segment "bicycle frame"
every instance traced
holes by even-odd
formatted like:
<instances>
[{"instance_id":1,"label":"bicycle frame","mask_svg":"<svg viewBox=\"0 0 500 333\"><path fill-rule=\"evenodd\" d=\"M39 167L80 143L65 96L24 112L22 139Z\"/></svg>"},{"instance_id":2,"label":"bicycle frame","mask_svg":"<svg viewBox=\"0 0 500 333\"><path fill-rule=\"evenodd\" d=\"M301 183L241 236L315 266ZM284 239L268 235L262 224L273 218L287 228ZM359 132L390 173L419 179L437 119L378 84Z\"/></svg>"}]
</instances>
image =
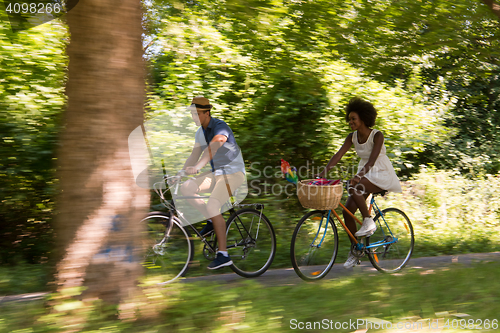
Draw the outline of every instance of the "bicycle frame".
<instances>
[{"instance_id":1,"label":"bicycle frame","mask_svg":"<svg viewBox=\"0 0 500 333\"><path fill-rule=\"evenodd\" d=\"M370 201L369 213L371 213L372 208L380 215L383 220L386 227L392 237L392 241L379 241L371 244L367 246L357 241L356 237L352 234L335 210L329 210L326 222L324 233L320 242L317 247L320 247L327 232L328 222L330 218L330 214L333 213L342 226L349 236L354 242L357 250L363 250L381 246L382 245L387 245L395 243L399 240L394 236L391 230L386 221L383 213L378 206L375 201L375 197L372 193L372 197ZM343 210L347 212L358 224L363 225L356 216L351 212L341 203L339 203ZM323 222L323 218L322 218L316 235L311 245L315 243L314 242L318 236ZM384 228L381 228L384 235L385 236Z\"/></svg>"},{"instance_id":2,"label":"bicycle frame","mask_svg":"<svg viewBox=\"0 0 500 333\"><path fill-rule=\"evenodd\" d=\"M384 223L392 238L392 241L388 242L382 241L380 241L373 243L365 247L368 248L377 247L381 245L387 245L395 243L399 240L394 236L386 220L385 219L385 215L375 202L375 198L373 195L370 202L370 206L369 211L370 213L372 208L374 205L376 212L380 215L384 222ZM384 228L380 228L384 236L386 236L385 231L384 233ZM409 231L407 225L405 223L405 227L409 233Z\"/></svg>"},{"instance_id":3,"label":"bicycle frame","mask_svg":"<svg viewBox=\"0 0 500 333\"><path fill-rule=\"evenodd\" d=\"M324 233L320 242L317 246L317 248L320 248L324 240L325 236L327 232L328 226L328 222L330 218L330 215L331 211L328 211L328 215L326 221L325 229ZM323 218L322 218L319 226L316 235L311 243L311 246L315 246L313 245L316 240L318 236L323 222Z\"/></svg>"},{"instance_id":4,"label":"bicycle frame","mask_svg":"<svg viewBox=\"0 0 500 333\"><path fill-rule=\"evenodd\" d=\"M177 219L181 225L188 225L197 236L208 248L209 252L215 253L216 249L190 222L185 219L181 213L176 209L175 205L171 203L165 198L165 194L169 191L168 186L168 180L173 178L175 182L174 191L171 191L173 199L199 199L208 199L210 196L181 196L177 195L179 190L180 180L180 176L172 176L164 175L164 181L155 183L153 185L153 189L161 199L163 205L169 210L171 219ZM259 203L255 204L236 204L231 201L231 197L228 201L230 206L229 211L231 215L236 213L235 207L239 208L252 207L260 212L256 236L257 239L263 212L264 205ZM240 223L236 225L239 232L243 239L244 237L243 231L247 236L250 235L248 230L238 217ZM156 184L163 184L167 185L165 190L162 192L161 186ZM171 227L166 229L165 236L171 231ZM227 248L233 248L240 244L234 245L227 245ZM255 239L251 237L251 241L255 241Z\"/></svg>"},{"instance_id":5,"label":"bicycle frame","mask_svg":"<svg viewBox=\"0 0 500 333\"><path fill-rule=\"evenodd\" d=\"M242 238L250 237L250 242L255 242L258 237L260 227L261 223L264 206L263 204L239 204L235 206L240 208L249 207L253 207L260 212L255 238L252 237L249 231L242 222L238 215L236 218L240 222L235 224ZM235 245L225 244L228 249L236 247L243 244L233 244ZM228 209L232 214L236 214L236 210L233 208ZM252 230L253 220L250 226Z\"/></svg>"}]
</instances>

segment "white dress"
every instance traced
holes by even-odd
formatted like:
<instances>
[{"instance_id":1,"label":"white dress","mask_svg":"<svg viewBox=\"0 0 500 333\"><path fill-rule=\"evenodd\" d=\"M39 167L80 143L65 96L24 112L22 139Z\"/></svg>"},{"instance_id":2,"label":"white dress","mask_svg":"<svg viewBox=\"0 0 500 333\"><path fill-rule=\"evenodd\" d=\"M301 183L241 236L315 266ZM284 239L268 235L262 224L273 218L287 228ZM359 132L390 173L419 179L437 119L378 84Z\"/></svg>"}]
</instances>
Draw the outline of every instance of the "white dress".
<instances>
[{"instance_id":1,"label":"white dress","mask_svg":"<svg viewBox=\"0 0 500 333\"><path fill-rule=\"evenodd\" d=\"M399 180L389 159L386 154L386 148L383 143L380 153L371 169L364 176L373 184L384 190L395 192L402 192ZM358 166L358 174L368 161L374 146L374 137L378 130L373 129L365 143L361 144L358 141L357 131L353 132L352 140L357 154L361 159Z\"/></svg>"}]
</instances>

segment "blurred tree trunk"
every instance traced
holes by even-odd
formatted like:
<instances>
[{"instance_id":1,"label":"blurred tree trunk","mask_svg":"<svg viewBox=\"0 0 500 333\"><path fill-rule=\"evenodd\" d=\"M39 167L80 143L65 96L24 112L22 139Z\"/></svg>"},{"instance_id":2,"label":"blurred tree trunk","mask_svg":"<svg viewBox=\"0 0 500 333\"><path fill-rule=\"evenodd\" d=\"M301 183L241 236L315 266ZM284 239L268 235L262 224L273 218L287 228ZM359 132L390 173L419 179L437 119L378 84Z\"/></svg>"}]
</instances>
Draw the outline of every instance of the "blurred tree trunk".
<instances>
[{"instance_id":1,"label":"blurred tree trunk","mask_svg":"<svg viewBox=\"0 0 500 333\"><path fill-rule=\"evenodd\" d=\"M483 1L493 12L500 20L500 5L493 0L483 0Z\"/></svg>"},{"instance_id":2,"label":"blurred tree trunk","mask_svg":"<svg viewBox=\"0 0 500 333\"><path fill-rule=\"evenodd\" d=\"M139 220L149 204L148 190L141 189L135 184L128 149L128 137L132 130L142 123L145 88L141 38L141 0L86 0L80 2L67 16L71 41L68 47L69 62L67 90L68 104L58 157L61 192L58 202L58 214L55 227L58 244L57 286L59 292L74 287L85 287L84 299L92 297L101 299L108 303L118 304L133 291L137 279L142 273L138 243L140 234Z\"/></svg>"}]
</instances>

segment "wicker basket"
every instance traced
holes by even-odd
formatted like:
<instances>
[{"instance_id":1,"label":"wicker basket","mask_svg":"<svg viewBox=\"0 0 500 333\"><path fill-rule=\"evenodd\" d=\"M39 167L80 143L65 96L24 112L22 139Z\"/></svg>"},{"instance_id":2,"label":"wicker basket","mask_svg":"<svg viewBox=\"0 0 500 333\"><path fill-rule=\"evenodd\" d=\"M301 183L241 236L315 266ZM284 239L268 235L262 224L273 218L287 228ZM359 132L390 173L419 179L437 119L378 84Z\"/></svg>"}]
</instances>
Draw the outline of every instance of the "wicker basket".
<instances>
[{"instance_id":1,"label":"wicker basket","mask_svg":"<svg viewBox=\"0 0 500 333\"><path fill-rule=\"evenodd\" d=\"M343 188L342 183L334 185L325 185L321 186L315 185L309 185L307 184L313 180L303 180L298 182L297 187L297 192L298 198L303 207L306 208L322 210L329 210L337 208L343 193Z\"/></svg>"}]
</instances>

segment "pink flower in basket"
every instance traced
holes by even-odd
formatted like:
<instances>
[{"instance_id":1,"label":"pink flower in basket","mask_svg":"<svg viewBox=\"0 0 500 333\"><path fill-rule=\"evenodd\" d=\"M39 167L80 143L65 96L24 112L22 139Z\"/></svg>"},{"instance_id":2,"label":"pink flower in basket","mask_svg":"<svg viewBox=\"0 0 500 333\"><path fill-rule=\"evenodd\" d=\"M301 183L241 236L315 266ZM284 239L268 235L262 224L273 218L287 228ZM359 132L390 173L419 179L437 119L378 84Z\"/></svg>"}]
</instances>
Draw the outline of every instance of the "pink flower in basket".
<instances>
[{"instance_id":1,"label":"pink flower in basket","mask_svg":"<svg viewBox=\"0 0 500 333\"><path fill-rule=\"evenodd\" d=\"M335 185L339 183L340 183L341 180L340 179L334 180L330 180L325 178L321 178L319 179L313 180L308 183L308 185L315 185L320 186L331 185Z\"/></svg>"}]
</instances>

